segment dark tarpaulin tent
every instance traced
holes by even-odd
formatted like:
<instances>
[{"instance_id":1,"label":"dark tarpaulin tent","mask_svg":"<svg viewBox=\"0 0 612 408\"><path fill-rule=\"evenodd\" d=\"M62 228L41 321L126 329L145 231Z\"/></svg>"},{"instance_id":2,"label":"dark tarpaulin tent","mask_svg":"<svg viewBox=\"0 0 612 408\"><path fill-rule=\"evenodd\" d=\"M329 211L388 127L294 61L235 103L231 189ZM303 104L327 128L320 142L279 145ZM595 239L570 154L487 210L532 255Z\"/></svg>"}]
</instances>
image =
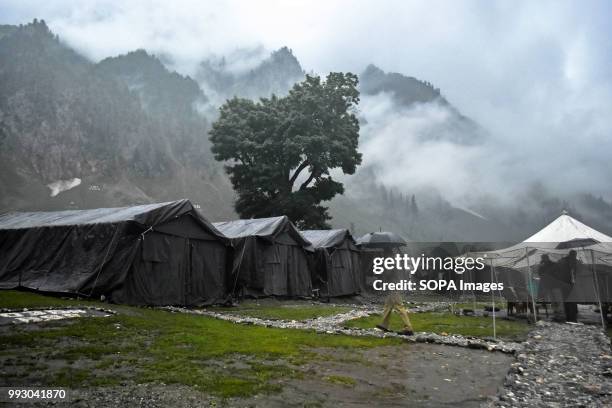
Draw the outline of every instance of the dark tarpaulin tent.
<instances>
[{"instance_id":1,"label":"dark tarpaulin tent","mask_svg":"<svg viewBox=\"0 0 612 408\"><path fill-rule=\"evenodd\" d=\"M299 232L286 216L277 217L219 222L212 224L226 236L231 239L234 249L234 256L232 272L228 280L228 289L234 296L281 296L296 297L312 295L312 289L310 273L306 252L312 251L310 243Z\"/></svg>"},{"instance_id":2,"label":"dark tarpaulin tent","mask_svg":"<svg viewBox=\"0 0 612 408\"><path fill-rule=\"evenodd\" d=\"M364 291L373 291L373 282L377 279L381 279L373 273L373 264L375 258L382 257L394 256L394 252L399 252L399 248L407 245L406 240L400 236L392 232L386 231L380 231L366 234L356 240L358 247L362 250L360 256L362 280L364 283ZM403 276L399 276L397 270L387 271L385 275L387 279L403 279Z\"/></svg>"},{"instance_id":3,"label":"dark tarpaulin tent","mask_svg":"<svg viewBox=\"0 0 612 408\"><path fill-rule=\"evenodd\" d=\"M116 208L46 212L12 213L0 215L0 288L25 288L38 291L73 294L87 297L104 295L112 301L118 303L149 305L192 305L212 303L222 300L225 293L226 259L229 241L195 210L187 199L172 202Z\"/></svg>"},{"instance_id":4,"label":"dark tarpaulin tent","mask_svg":"<svg viewBox=\"0 0 612 408\"><path fill-rule=\"evenodd\" d=\"M347 229L335 229L331 230L309 230L301 231L302 235L313 244L315 251L311 256L311 270L313 285L323 296L339 296L352 295L360 293L362 285L360 265L360 252L353 238Z\"/></svg>"}]
</instances>

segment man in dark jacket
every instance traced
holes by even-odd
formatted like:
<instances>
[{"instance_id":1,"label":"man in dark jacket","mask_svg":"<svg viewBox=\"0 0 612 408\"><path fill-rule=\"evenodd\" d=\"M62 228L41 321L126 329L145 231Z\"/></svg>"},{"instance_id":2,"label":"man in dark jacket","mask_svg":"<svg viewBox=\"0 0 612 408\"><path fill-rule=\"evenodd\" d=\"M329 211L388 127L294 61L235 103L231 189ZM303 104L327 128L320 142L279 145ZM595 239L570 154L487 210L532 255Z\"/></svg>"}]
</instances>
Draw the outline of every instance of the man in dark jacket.
<instances>
[{"instance_id":1,"label":"man in dark jacket","mask_svg":"<svg viewBox=\"0 0 612 408\"><path fill-rule=\"evenodd\" d=\"M554 298L552 293L554 288L556 285L555 281L557 279L555 275L557 268L555 263L550 258L548 254L543 254L538 268L539 282L538 299L546 303L552 302Z\"/></svg>"},{"instance_id":2,"label":"man in dark jacket","mask_svg":"<svg viewBox=\"0 0 612 408\"><path fill-rule=\"evenodd\" d=\"M566 321L573 322L577 321L578 308L576 302L568 302L572 290L575 283L576 274L578 265L577 254L575 250L570 250L567 256L561 259L558 264L559 266L559 280L561 281L561 285Z\"/></svg>"}]
</instances>

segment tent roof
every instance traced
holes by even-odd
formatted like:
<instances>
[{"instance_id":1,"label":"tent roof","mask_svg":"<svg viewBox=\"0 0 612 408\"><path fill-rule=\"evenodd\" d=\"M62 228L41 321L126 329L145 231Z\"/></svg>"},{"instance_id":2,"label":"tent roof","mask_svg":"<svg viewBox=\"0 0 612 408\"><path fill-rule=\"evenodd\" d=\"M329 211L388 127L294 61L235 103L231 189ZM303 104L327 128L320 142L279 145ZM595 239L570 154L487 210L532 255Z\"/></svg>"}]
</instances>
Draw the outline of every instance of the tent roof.
<instances>
[{"instance_id":1,"label":"tent roof","mask_svg":"<svg viewBox=\"0 0 612 408\"><path fill-rule=\"evenodd\" d=\"M598 242L612 242L612 237L606 235L590 227L566 214L563 214L538 232L522 242L565 242L575 240L579 240L592 239Z\"/></svg>"},{"instance_id":2,"label":"tent roof","mask_svg":"<svg viewBox=\"0 0 612 408\"><path fill-rule=\"evenodd\" d=\"M190 201L186 199L176 201L141 205L128 207L106 208L44 212L13 212L0 215L0 230L24 229L45 227L108 224L130 221L149 227L161 224L186 214L193 216L197 222L214 235L224 240L227 240L216 228L196 211Z\"/></svg>"},{"instance_id":3,"label":"tent roof","mask_svg":"<svg viewBox=\"0 0 612 408\"><path fill-rule=\"evenodd\" d=\"M273 240L282 233L286 232L301 245L306 247L311 245L309 241L305 238L300 233L291 222L287 216L280 216L278 217L252 219L242 219L238 220L212 223L216 228L227 237L232 239L253 236Z\"/></svg>"},{"instance_id":4,"label":"tent roof","mask_svg":"<svg viewBox=\"0 0 612 408\"><path fill-rule=\"evenodd\" d=\"M397 234L393 232L387 231L381 231L379 232L374 232L368 233L357 239L357 244L363 247L380 248L398 248L402 246L406 246L407 244L406 240Z\"/></svg>"},{"instance_id":5,"label":"tent roof","mask_svg":"<svg viewBox=\"0 0 612 408\"><path fill-rule=\"evenodd\" d=\"M322 247L323 248L329 248L341 245L345 239L348 239L355 244L353 237L347 229L332 229L330 230L308 230L300 231L303 236L316 248Z\"/></svg>"},{"instance_id":6,"label":"tent roof","mask_svg":"<svg viewBox=\"0 0 612 408\"><path fill-rule=\"evenodd\" d=\"M491 251L481 252L495 256L511 258L524 255L527 248L535 248L560 253L566 253L573 247L587 246L591 249L596 249L602 252L609 252L612 247L612 237L606 235L594 229L575 219L564 212L564 213L538 232L521 242L512 246L505 248ZM570 243L560 248L559 243ZM573 246L571 241L574 241Z\"/></svg>"}]
</instances>

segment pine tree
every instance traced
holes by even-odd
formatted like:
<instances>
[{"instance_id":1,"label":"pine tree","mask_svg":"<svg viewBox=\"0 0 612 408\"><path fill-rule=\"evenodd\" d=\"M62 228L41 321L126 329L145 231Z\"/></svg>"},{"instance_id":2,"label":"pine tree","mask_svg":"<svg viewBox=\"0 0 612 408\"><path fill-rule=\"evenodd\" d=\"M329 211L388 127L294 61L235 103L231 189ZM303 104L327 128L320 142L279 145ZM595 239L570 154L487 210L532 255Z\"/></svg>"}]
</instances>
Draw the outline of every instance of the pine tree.
<instances>
[{"instance_id":1,"label":"pine tree","mask_svg":"<svg viewBox=\"0 0 612 408\"><path fill-rule=\"evenodd\" d=\"M417 216L419 211L416 201L415 195L413 194L411 198L411 214L416 217Z\"/></svg>"}]
</instances>

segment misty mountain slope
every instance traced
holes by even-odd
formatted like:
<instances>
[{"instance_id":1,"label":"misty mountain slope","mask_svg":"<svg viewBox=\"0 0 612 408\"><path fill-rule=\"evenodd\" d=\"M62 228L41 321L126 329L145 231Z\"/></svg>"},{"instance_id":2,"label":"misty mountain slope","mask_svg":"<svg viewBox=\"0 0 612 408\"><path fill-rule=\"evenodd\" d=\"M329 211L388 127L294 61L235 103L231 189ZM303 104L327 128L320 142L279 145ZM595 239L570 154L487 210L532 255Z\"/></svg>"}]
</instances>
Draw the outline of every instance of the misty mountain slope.
<instances>
[{"instance_id":1,"label":"misty mountain slope","mask_svg":"<svg viewBox=\"0 0 612 408\"><path fill-rule=\"evenodd\" d=\"M520 236L520 231L495 218L488 218L467 209L457 207L443 198L438 192L430 189L416 188L409 192L392 187L388 189L371 168L366 168L346 180L347 190L344 195L333 199L330 204L330 213L333 217L332 225L337 228L349 228L358 236L381 229L395 231L409 240L422 242L453 241L473 242L478 241L505 241L509 237Z\"/></svg>"},{"instance_id":2,"label":"misty mountain slope","mask_svg":"<svg viewBox=\"0 0 612 408\"><path fill-rule=\"evenodd\" d=\"M0 159L4 164L2 192L7 192L0 199L1 208L56 208L130 204L179 198L189 196L218 216L230 216L233 212L228 202L234 196L219 165L210 159L206 120L196 114L195 109L185 98L193 98L192 104L204 97L195 82L177 77L160 66L149 72L147 64L137 61L124 71L120 59L97 67L61 43L41 21L17 28L0 39ZM87 193L67 202L65 192L50 198L47 183L78 178L84 182L77 189ZM144 87L139 90L130 90L125 81L137 77L143 80ZM185 86L176 86L177 83L191 85L191 94L185 93ZM143 96L149 99L144 107Z\"/></svg>"},{"instance_id":3,"label":"misty mountain slope","mask_svg":"<svg viewBox=\"0 0 612 408\"><path fill-rule=\"evenodd\" d=\"M117 79L125 85L133 92L139 96L143 109L152 116L159 115L169 118L178 114L195 114L195 104L203 104L207 102L207 98L195 80L168 70L156 56L148 54L145 50L140 49L121 56L107 58L99 62L95 68L98 73Z\"/></svg>"},{"instance_id":4,"label":"misty mountain slope","mask_svg":"<svg viewBox=\"0 0 612 408\"><path fill-rule=\"evenodd\" d=\"M305 74L299 62L290 49L285 46L271 53L268 57L261 59L262 50L237 52L227 57L208 59L202 62L195 77L204 89L215 95L215 102L218 106L226 100L235 96L253 99L257 99L261 97L268 97L272 94L285 95L293 85L303 79ZM249 62L240 64L241 61Z\"/></svg>"},{"instance_id":5,"label":"misty mountain slope","mask_svg":"<svg viewBox=\"0 0 612 408\"><path fill-rule=\"evenodd\" d=\"M96 74L116 81L123 86L128 88L133 95L137 95L142 109L152 122L156 122L156 127L160 128L166 140L170 143L168 147L175 158L183 162L195 163L196 166L213 161L210 151L210 145L207 135L209 124L203 115L198 111L198 107L207 103L207 98L197 83L192 79L170 71L161 63L159 59L143 50L139 50L117 57L107 58L96 64L95 69Z\"/></svg>"},{"instance_id":6,"label":"misty mountain slope","mask_svg":"<svg viewBox=\"0 0 612 408\"><path fill-rule=\"evenodd\" d=\"M397 73L387 73L372 64L360 75L361 102L359 119L361 124L360 149L363 154L363 162L354 176L345 177L345 195L331 201L331 212L336 226L348 227L352 223L360 234L387 227L401 233L408 239L425 241L448 240L461 240L466 241L503 239L501 232L509 230L495 219L488 219L443 198L455 181L448 178L449 168L465 166L474 152L478 152L488 137L482 128L451 105L431 83ZM415 194L420 207L418 214L406 212L406 198Z\"/></svg>"},{"instance_id":7,"label":"misty mountain slope","mask_svg":"<svg viewBox=\"0 0 612 408\"><path fill-rule=\"evenodd\" d=\"M62 45L43 23L34 23L20 28L0 40L0 109L2 113L3 154L8 158L28 158L23 162L23 169L30 171L46 183L61 178L72 178L78 174L91 172L104 174L109 170L126 164L123 155L110 154L113 145L133 145L141 127L145 126L144 117L136 101L128 91L91 74L92 65L70 49Z\"/></svg>"},{"instance_id":8,"label":"misty mountain slope","mask_svg":"<svg viewBox=\"0 0 612 408\"><path fill-rule=\"evenodd\" d=\"M397 73L387 73L373 64L369 64L360 76L360 90L363 95L373 95L382 92L391 92L396 103L407 107L417 103L425 103L438 100L443 104L449 104L442 96L439 89L436 88L430 83Z\"/></svg>"},{"instance_id":9,"label":"misty mountain slope","mask_svg":"<svg viewBox=\"0 0 612 408\"><path fill-rule=\"evenodd\" d=\"M363 110L363 121L366 125L382 106L389 105L388 109L400 115L411 115L416 112L425 112L428 108L435 109L446 116L442 127L432 130L426 134L422 133L421 138L425 140L446 140L454 143L469 144L479 144L487 138L486 132L476 122L465 116L442 96L440 90L434 87L431 83L397 73L386 72L371 63L359 76ZM385 112L385 116L389 118L389 112ZM386 102L385 98L391 100Z\"/></svg>"}]
</instances>

